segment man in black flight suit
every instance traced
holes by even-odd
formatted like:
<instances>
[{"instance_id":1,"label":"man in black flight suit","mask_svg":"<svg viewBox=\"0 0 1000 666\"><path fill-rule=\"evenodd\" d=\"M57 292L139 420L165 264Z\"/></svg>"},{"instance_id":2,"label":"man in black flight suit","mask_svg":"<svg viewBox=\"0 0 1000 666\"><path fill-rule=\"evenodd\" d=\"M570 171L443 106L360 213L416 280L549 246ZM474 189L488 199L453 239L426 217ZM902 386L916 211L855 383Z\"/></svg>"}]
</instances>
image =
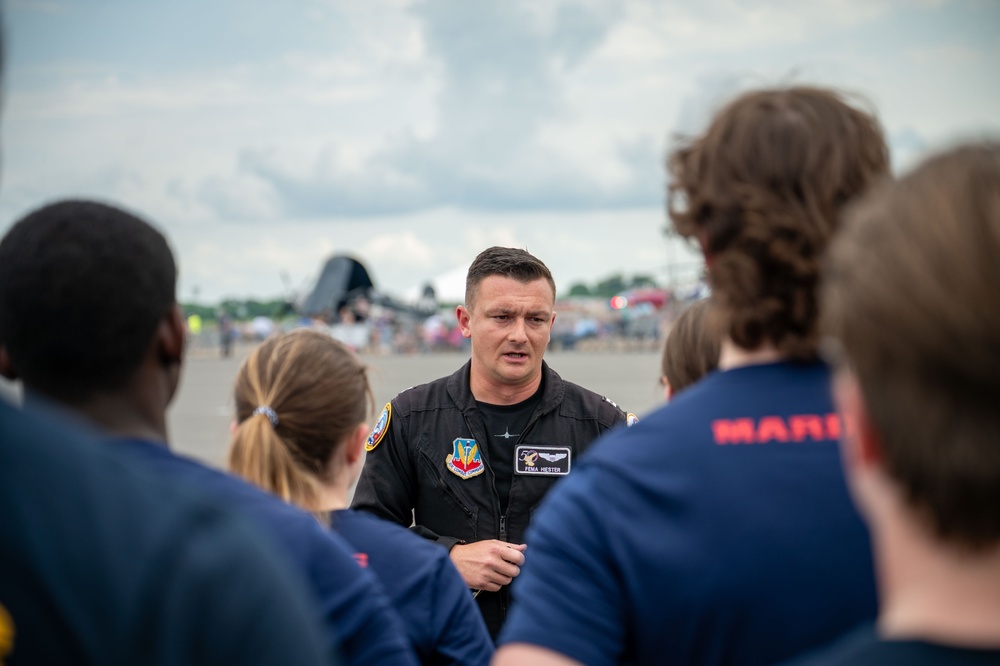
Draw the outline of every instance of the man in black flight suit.
<instances>
[{"instance_id":1,"label":"man in black flight suit","mask_svg":"<svg viewBox=\"0 0 1000 666\"><path fill-rule=\"evenodd\" d=\"M465 303L456 313L463 335L472 341L471 360L450 376L401 392L382 412L367 442L368 455L352 505L409 527L444 546L469 587L476 591L478 604L494 639L502 626L508 603L508 585L520 570L526 556L523 538L532 512L552 485L570 472L574 462L600 434L633 418L604 397L564 380L542 360L554 321L555 284L547 266L526 251L492 246L476 257L467 274Z\"/></svg>"}]
</instances>

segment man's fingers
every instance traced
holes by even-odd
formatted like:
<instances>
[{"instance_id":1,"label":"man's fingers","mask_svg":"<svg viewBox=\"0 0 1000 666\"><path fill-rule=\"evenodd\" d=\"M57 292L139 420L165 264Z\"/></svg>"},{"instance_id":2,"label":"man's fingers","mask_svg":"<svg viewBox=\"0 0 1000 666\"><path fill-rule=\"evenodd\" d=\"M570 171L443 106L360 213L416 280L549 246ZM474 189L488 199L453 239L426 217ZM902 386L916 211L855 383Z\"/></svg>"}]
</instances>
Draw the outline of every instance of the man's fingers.
<instances>
[{"instance_id":1,"label":"man's fingers","mask_svg":"<svg viewBox=\"0 0 1000 666\"><path fill-rule=\"evenodd\" d=\"M525 561L525 557L522 551L513 548L509 548L499 554L503 560L519 567L523 565Z\"/></svg>"},{"instance_id":2,"label":"man's fingers","mask_svg":"<svg viewBox=\"0 0 1000 666\"><path fill-rule=\"evenodd\" d=\"M505 576L497 572L493 572L488 575L489 585L495 585L498 590L501 586L508 585L512 582L512 578L508 576Z\"/></svg>"},{"instance_id":3,"label":"man's fingers","mask_svg":"<svg viewBox=\"0 0 1000 666\"><path fill-rule=\"evenodd\" d=\"M505 561L494 562L492 567L493 571L500 576L507 578L508 580L518 575L520 571L520 567Z\"/></svg>"}]
</instances>

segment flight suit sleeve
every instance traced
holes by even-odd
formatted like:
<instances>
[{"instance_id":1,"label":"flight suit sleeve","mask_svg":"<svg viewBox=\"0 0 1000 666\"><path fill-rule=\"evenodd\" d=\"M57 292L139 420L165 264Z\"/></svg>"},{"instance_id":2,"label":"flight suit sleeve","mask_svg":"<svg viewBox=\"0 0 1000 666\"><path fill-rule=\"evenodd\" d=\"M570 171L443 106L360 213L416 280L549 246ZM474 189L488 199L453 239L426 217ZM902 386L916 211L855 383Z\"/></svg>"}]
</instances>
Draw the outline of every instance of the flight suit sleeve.
<instances>
[{"instance_id":1,"label":"flight suit sleeve","mask_svg":"<svg viewBox=\"0 0 1000 666\"><path fill-rule=\"evenodd\" d=\"M395 401L387 404L375 425L366 443L366 459L356 489L351 508L362 510L405 527L412 526L417 484L417 479L406 436L405 419L397 413L397 405Z\"/></svg>"},{"instance_id":2,"label":"flight suit sleeve","mask_svg":"<svg viewBox=\"0 0 1000 666\"><path fill-rule=\"evenodd\" d=\"M352 508L365 511L413 530L419 536L435 542L449 550L456 544L465 543L462 539L439 535L423 525L414 525L413 513L420 481L413 461L411 446L407 436L407 416L399 413L397 400L387 404L375 425L366 445L367 456L352 502Z\"/></svg>"}]
</instances>

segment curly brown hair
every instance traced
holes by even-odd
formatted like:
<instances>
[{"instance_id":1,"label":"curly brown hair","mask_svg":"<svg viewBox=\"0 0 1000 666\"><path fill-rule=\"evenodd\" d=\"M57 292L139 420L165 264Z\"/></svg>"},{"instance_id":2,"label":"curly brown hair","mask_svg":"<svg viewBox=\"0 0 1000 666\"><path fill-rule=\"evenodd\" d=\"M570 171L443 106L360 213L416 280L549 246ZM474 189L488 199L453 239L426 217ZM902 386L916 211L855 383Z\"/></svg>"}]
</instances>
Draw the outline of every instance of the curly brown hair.
<instances>
[{"instance_id":1,"label":"curly brown hair","mask_svg":"<svg viewBox=\"0 0 1000 666\"><path fill-rule=\"evenodd\" d=\"M808 86L745 93L720 111L704 135L677 149L668 157L668 213L678 234L698 241L704 253L716 305L725 323L725 331L737 346L751 351L768 342L790 358L810 358L816 355L818 308L816 295L821 259L845 204L889 172L889 156L880 125L874 116L849 105L838 92Z\"/></svg>"}]
</instances>

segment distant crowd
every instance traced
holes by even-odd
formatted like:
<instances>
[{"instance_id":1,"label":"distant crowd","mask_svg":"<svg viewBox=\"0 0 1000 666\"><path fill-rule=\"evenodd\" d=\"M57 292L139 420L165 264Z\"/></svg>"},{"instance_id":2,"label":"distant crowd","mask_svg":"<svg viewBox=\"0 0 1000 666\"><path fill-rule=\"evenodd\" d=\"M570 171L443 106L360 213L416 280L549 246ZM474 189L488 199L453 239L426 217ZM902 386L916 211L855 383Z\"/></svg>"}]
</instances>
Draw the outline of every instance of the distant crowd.
<instances>
[{"instance_id":1,"label":"distant crowd","mask_svg":"<svg viewBox=\"0 0 1000 666\"><path fill-rule=\"evenodd\" d=\"M667 157L667 212L675 231L701 249L711 294L677 312L662 347L663 406L643 415L561 377L544 357L560 327L554 277L540 258L520 248L488 247L471 260L463 303L414 346L446 343L464 351L454 373L408 389L377 406L358 349L398 345L391 325L351 339L355 318L262 333L234 377L227 470L215 469L172 452L166 419L190 348L190 321L177 301L177 266L166 237L143 214L106 202L72 198L44 204L17 221L0 241L0 374L23 386L23 404L0 403L0 664L457 664L497 666L595 664L998 664L1000 654L1000 142L982 141L945 149L897 179L878 119L836 90L799 86L742 93ZM222 355L231 354L233 323L223 319L218 330Z\"/></svg>"}]
</instances>

